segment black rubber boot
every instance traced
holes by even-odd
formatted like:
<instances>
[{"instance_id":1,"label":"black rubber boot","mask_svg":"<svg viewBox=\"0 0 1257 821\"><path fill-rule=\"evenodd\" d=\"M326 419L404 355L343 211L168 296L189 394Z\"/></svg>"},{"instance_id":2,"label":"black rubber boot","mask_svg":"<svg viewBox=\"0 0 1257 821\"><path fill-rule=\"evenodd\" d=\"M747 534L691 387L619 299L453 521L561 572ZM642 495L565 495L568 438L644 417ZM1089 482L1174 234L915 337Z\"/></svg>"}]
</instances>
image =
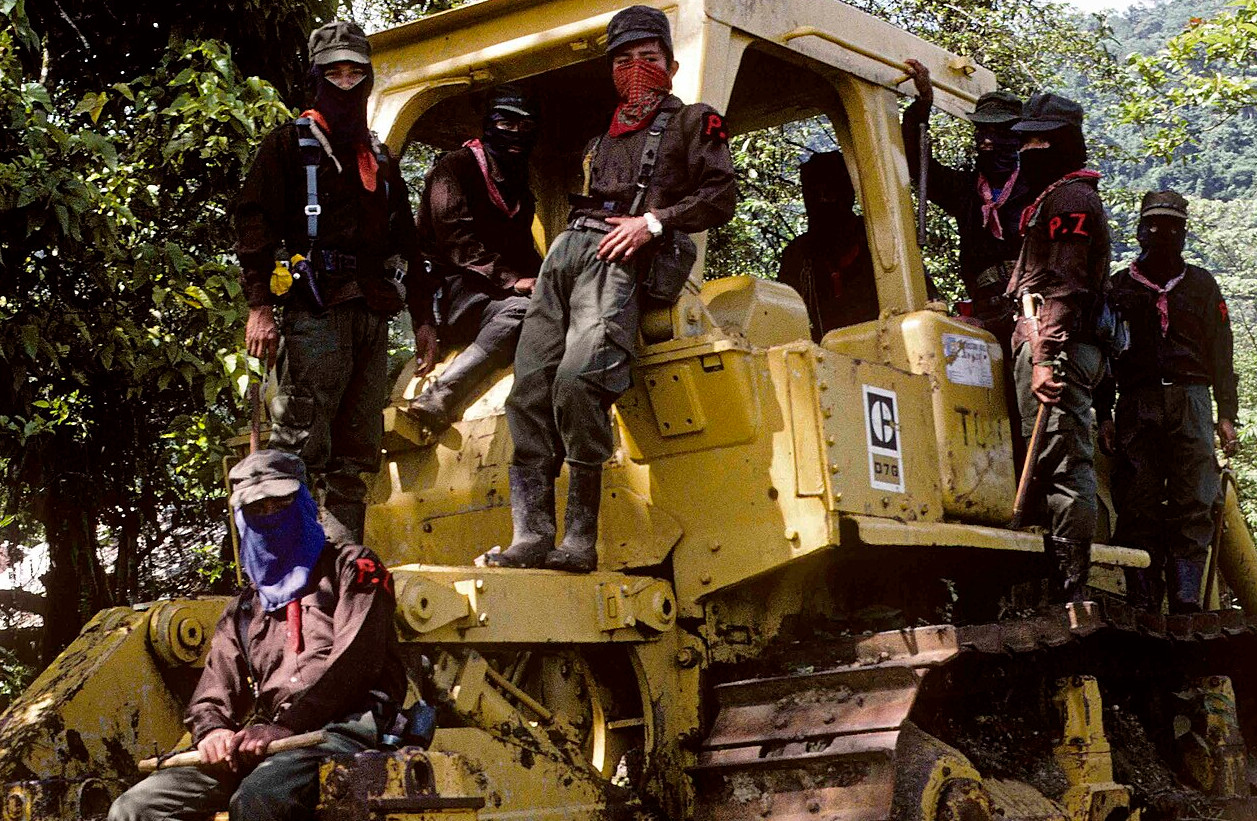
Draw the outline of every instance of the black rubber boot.
<instances>
[{"instance_id":1,"label":"black rubber boot","mask_svg":"<svg viewBox=\"0 0 1257 821\"><path fill-rule=\"evenodd\" d=\"M552 472L546 469L512 465L509 469L513 532L512 545L499 553L486 554L485 563L490 566L521 568L539 568L554 548L556 531L554 478Z\"/></svg>"},{"instance_id":2,"label":"black rubber boot","mask_svg":"<svg viewBox=\"0 0 1257 821\"><path fill-rule=\"evenodd\" d=\"M1200 602L1204 572L1204 561L1191 559L1174 559L1169 562L1169 613L1174 614L1185 614L1198 613L1202 611Z\"/></svg>"},{"instance_id":3,"label":"black rubber boot","mask_svg":"<svg viewBox=\"0 0 1257 821\"><path fill-rule=\"evenodd\" d=\"M1060 537L1045 534L1044 539L1045 551L1049 564L1049 595L1052 601L1057 603L1082 602L1087 600L1086 588L1090 567L1090 541Z\"/></svg>"},{"instance_id":4,"label":"black rubber boot","mask_svg":"<svg viewBox=\"0 0 1257 821\"><path fill-rule=\"evenodd\" d=\"M1126 568L1124 572L1126 585L1126 601L1129 606L1140 611L1156 613L1160 611L1160 602L1159 597L1154 600L1153 568Z\"/></svg>"},{"instance_id":5,"label":"black rubber boot","mask_svg":"<svg viewBox=\"0 0 1257 821\"><path fill-rule=\"evenodd\" d=\"M496 368L496 364L484 349L473 343L458 354L442 373L433 379L419 396L411 400L407 408L408 413L432 432L439 433L449 428L455 420L454 412L465 398Z\"/></svg>"},{"instance_id":6,"label":"black rubber boot","mask_svg":"<svg viewBox=\"0 0 1257 821\"><path fill-rule=\"evenodd\" d=\"M569 491L565 519L565 532L561 545L545 557L545 567L549 569L586 573L596 570L598 557L596 550L599 512L602 488L602 466L591 467L569 463Z\"/></svg>"}]
</instances>

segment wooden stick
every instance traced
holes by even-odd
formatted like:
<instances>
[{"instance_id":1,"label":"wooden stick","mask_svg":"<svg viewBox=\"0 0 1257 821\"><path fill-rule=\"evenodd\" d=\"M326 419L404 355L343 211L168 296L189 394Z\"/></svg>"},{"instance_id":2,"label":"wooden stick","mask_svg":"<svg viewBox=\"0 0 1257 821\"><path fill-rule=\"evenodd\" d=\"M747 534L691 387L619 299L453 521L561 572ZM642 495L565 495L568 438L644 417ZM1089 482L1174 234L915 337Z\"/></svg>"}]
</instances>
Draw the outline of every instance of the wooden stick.
<instances>
[{"instance_id":1,"label":"wooden stick","mask_svg":"<svg viewBox=\"0 0 1257 821\"><path fill-rule=\"evenodd\" d=\"M261 415L260 386L256 381L250 381L248 388L251 418L250 437L250 453L255 453L261 449Z\"/></svg>"},{"instance_id":2,"label":"wooden stick","mask_svg":"<svg viewBox=\"0 0 1257 821\"><path fill-rule=\"evenodd\" d=\"M1027 451L1022 473L1019 480L1014 505L1012 519L1008 528L1014 530L1020 529L1032 483L1033 471L1043 444L1043 440L1049 415L1047 406L1040 402L1031 437L1027 446Z\"/></svg>"},{"instance_id":3,"label":"wooden stick","mask_svg":"<svg viewBox=\"0 0 1257 821\"><path fill-rule=\"evenodd\" d=\"M157 757L141 760L138 764L139 772L148 773L161 769L167 769L175 767L195 766L203 764L200 750L193 750L162 758ZM268 745L265 754L270 755L284 751L314 746L323 743L326 739L326 733L323 729L307 733L295 735L276 740Z\"/></svg>"}]
</instances>

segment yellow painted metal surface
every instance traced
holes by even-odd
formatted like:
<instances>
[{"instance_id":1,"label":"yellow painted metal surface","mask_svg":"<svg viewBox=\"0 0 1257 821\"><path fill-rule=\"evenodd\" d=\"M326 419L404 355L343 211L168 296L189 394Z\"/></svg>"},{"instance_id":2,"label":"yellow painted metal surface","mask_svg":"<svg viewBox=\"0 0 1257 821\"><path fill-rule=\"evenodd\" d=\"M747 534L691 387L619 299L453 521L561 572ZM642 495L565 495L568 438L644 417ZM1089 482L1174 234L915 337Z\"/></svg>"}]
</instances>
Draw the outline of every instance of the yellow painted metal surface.
<instances>
[{"instance_id":1,"label":"yellow painted metal surface","mask_svg":"<svg viewBox=\"0 0 1257 821\"><path fill-rule=\"evenodd\" d=\"M1074 676L1059 682L1055 700L1063 718L1062 738L1054 750L1056 761L1064 772L1068 786L1061 801L1071 821L1105 821L1113 817L1129 817L1131 805L1131 789L1114 782L1111 749L1103 728L1102 705L1098 683L1093 676Z\"/></svg>"},{"instance_id":2,"label":"yellow painted metal surface","mask_svg":"<svg viewBox=\"0 0 1257 821\"><path fill-rule=\"evenodd\" d=\"M1257 612L1257 549L1239 504L1234 482L1225 482L1224 489L1223 533L1218 552L1218 563L1227 584L1238 602L1247 613Z\"/></svg>"}]
</instances>

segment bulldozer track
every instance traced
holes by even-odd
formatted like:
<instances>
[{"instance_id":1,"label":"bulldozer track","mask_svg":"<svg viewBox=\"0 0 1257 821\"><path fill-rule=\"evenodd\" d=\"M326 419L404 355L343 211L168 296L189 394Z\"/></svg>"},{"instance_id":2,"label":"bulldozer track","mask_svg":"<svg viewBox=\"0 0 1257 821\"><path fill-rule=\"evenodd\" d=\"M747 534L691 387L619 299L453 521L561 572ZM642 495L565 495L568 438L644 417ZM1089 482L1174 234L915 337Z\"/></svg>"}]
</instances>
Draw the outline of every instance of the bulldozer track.
<instances>
[{"instance_id":1,"label":"bulldozer track","mask_svg":"<svg viewBox=\"0 0 1257 821\"><path fill-rule=\"evenodd\" d=\"M700 795L696 819L824 819L828 821L873 821L914 816L896 807L896 772L904 780L904 739L920 735L910 719L927 679L936 691L966 689L976 692L1008 683L981 682L985 671L1015 669L1020 676L1042 678L1062 672L1063 664L1044 664L1044 656L1069 659L1073 669L1092 660L1107 670L1131 665L1129 659L1107 655L1108 638L1132 647L1169 643L1181 652L1169 654L1176 659L1191 654L1209 659L1221 654L1198 652L1234 639L1257 639L1257 619L1235 610L1176 616L1139 613L1117 602L1102 606L1088 602L1039 616L985 624L926 626L841 639L825 655L848 662L829 669L743 679L717 685L714 689L717 711L692 771ZM805 659L808 651L802 647L792 658ZM962 757L953 769L963 770L967 763Z\"/></svg>"}]
</instances>

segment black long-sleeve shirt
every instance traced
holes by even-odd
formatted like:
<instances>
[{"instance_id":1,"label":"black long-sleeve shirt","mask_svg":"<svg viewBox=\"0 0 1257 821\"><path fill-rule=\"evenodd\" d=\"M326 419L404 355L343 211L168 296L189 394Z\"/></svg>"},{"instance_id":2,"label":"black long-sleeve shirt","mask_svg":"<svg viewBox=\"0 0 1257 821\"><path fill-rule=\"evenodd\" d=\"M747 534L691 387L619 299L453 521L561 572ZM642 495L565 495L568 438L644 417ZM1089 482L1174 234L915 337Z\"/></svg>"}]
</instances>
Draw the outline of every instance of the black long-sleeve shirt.
<instances>
[{"instance_id":1,"label":"black long-sleeve shirt","mask_svg":"<svg viewBox=\"0 0 1257 821\"><path fill-rule=\"evenodd\" d=\"M414 220L397 160L390 156L386 168L377 168L375 191L366 191L358 167L351 161L341 161L341 170L321 151L317 177L317 192L322 211L318 218L317 248L357 257L356 272L324 283L323 297L328 304L339 301L337 290L349 296L363 295L372 311L390 315L402 308L402 299L395 286L384 277L384 261L397 253L413 265L417 256ZM237 234L236 253L242 267L242 280L247 303L252 307L277 303L269 288L277 252L282 247L287 255L308 254L306 174L298 144L298 127L290 122L267 134L258 150L235 205L234 220ZM309 300L305 286L296 284L291 299Z\"/></svg>"},{"instance_id":2,"label":"black long-sleeve shirt","mask_svg":"<svg viewBox=\"0 0 1257 821\"><path fill-rule=\"evenodd\" d=\"M1118 391L1162 384L1162 380L1178 384L1211 385L1220 417L1234 420L1238 411L1237 377L1233 365L1233 337L1226 303L1213 276L1203 268L1187 264L1184 279L1168 293L1169 326L1166 335L1162 335L1157 302L1158 294L1132 278L1127 267L1111 277L1110 299L1130 327L1130 347L1112 363Z\"/></svg>"},{"instance_id":3,"label":"black long-sleeve shirt","mask_svg":"<svg viewBox=\"0 0 1257 821\"><path fill-rule=\"evenodd\" d=\"M931 156L928 170L927 193L928 199L942 208L956 220L960 243L959 272L971 299L982 300L1002 294L1022 244L1019 223L1022 212L1035 198L1023 181L1017 180L1008 199L998 210L1003 239L997 239L983 223L983 198L978 188L978 171L974 169L956 169L943 165ZM928 120L929 107L917 99L903 113L902 133L909 169L914 181L919 177L920 125ZM994 271L983 279L983 274L998 266L1002 269L1003 281L993 280Z\"/></svg>"}]
</instances>

